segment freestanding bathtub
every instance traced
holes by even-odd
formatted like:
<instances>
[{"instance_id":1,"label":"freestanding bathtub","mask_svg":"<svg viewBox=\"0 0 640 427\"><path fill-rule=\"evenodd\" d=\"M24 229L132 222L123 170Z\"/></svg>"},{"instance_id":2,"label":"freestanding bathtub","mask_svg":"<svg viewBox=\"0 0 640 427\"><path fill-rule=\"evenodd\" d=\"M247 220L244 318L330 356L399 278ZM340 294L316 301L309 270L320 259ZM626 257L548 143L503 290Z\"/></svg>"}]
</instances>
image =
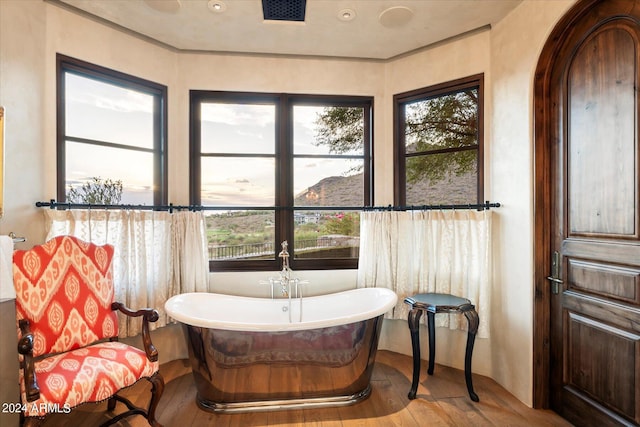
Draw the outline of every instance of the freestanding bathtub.
<instances>
[{"instance_id":1,"label":"freestanding bathtub","mask_svg":"<svg viewBox=\"0 0 640 427\"><path fill-rule=\"evenodd\" d=\"M299 299L275 299L244 297L210 293L190 293L177 295L166 301L165 308L170 316L183 324L197 393L197 402L200 408L214 412L232 412L349 405L366 399L371 391L370 380L384 314L395 306L398 297L392 290L381 288L360 288L342 292Z\"/></svg>"}]
</instances>

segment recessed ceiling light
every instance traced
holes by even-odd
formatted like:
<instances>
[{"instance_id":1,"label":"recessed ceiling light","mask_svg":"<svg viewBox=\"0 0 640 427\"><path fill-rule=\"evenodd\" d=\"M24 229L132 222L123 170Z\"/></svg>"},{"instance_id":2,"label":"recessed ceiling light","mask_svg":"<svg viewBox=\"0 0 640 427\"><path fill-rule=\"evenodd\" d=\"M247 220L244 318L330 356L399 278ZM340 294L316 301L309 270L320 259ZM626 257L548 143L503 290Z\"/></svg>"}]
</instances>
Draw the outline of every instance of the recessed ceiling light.
<instances>
[{"instance_id":1,"label":"recessed ceiling light","mask_svg":"<svg viewBox=\"0 0 640 427\"><path fill-rule=\"evenodd\" d=\"M356 12L352 9L344 9L339 12L338 17L341 21L352 21L356 16Z\"/></svg>"},{"instance_id":2,"label":"recessed ceiling light","mask_svg":"<svg viewBox=\"0 0 640 427\"><path fill-rule=\"evenodd\" d=\"M379 22L384 26L388 28L396 28L401 27L405 25L412 19L413 15L413 11L407 7L403 6L397 6L386 9L382 12L379 17Z\"/></svg>"},{"instance_id":3,"label":"recessed ceiling light","mask_svg":"<svg viewBox=\"0 0 640 427\"><path fill-rule=\"evenodd\" d=\"M227 6L225 2L221 0L209 0L208 3L208 9L215 13L220 13L224 12L227 8Z\"/></svg>"},{"instance_id":4,"label":"recessed ceiling light","mask_svg":"<svg viewBox=\"0 0 640 427\"><path fill-rule=\"evenodd\" d=\"M177 13L181 6L180 0L145 0L145 4L151 8L157 11L165 13Z\"/></svg>"}]
</instances>

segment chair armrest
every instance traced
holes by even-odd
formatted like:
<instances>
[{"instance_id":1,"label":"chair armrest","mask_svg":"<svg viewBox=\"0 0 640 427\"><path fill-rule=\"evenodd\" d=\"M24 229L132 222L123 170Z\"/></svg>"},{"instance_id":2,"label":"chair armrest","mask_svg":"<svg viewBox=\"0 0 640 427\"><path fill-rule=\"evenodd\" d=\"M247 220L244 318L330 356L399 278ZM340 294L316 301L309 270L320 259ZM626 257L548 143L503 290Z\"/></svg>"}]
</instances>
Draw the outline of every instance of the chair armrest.
<instances>
[{"instance_id":1,"label":"chair armrest","mask_svg":"<svg viewBox=\"0 0 640 427\"><path fill-rule=\"evenodd\" d=\"M19 321L19 329L20 327L22 337L18 342L18 353L22 355L21 367L23 370L26 397L29 402L36 400L40 397L40 392L36 376L33 355L34 336L30 329L30 322L24 318Z\"/></svg>"},{"instance_id":2,"label":"chair armrest","mask_svg":"<svg viewBox=\"0 0 640 427\"><path fill-rule=\"evenodd\" d=\"M135 311L129 309L123 304L119 302L113 302L111 306L112 310L117 310L130 317L143 317L142 322L142 337L144 349L148 359L153 362L158 361L158 352L152 342L149 327L149 322L156 322L159 318L159 314L156 309L146 308Z\"/></svg>"}]
</instances>

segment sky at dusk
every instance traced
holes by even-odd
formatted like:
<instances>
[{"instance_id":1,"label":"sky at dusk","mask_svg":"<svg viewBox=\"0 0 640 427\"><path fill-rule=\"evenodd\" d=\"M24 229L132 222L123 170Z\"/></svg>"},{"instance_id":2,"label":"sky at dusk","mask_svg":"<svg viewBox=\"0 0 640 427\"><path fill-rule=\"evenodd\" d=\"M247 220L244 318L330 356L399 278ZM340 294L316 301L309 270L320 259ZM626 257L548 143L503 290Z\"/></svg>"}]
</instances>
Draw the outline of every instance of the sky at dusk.
<instances>
[{"instance_id":1,"label":"sky at dusk","mask_svg":"<svg viewBox=\"0 0 640 427\"><path fill-rule=\"evenodd\" d=\"M152 118L153 100L151 96L67 73L66 86L66 134L71 136L148 148L152 147ZM202 153L229 153L242 152L271 155L275 153L275 106L269 105L208 103L202 105ZM152 153L129 151L68 141L66 153L66 178L68 184L77 185L94 177L122 180L125 189L121 203L140 204L153 204L151 187L153 179ZM202 205L273 205L275 186L274 158L210 158L202 158ZM298 194L322 179L331 176L342 176L349 172L355 164L353 160L338 159L298 158L294 161L294 194ZM294 110L294 154L328 154L328 148L314 145L317 115L324 107L296 106Z\"/></svg>"}]
</instances>

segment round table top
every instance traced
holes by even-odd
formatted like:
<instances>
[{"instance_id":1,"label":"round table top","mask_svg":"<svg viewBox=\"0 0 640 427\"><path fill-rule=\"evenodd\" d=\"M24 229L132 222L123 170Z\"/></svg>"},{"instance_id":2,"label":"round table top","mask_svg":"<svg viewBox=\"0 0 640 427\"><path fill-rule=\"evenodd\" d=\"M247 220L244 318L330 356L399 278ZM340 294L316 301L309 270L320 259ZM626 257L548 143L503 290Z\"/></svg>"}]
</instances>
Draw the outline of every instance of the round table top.
<instances>
[{"instance_id":1,"label":"round table top","mask_svg":"<svg viewBox=\"0 0 640 427\"><path fill-rule=\"evenodd\" d=\"M471 304L471 301L465 298L455 296L450 294L434 293L421 293L405 298L404 302L411 305L422 305L430 307L451 307L453 308L465 305Z\"/></svg>"}]
</instances>

